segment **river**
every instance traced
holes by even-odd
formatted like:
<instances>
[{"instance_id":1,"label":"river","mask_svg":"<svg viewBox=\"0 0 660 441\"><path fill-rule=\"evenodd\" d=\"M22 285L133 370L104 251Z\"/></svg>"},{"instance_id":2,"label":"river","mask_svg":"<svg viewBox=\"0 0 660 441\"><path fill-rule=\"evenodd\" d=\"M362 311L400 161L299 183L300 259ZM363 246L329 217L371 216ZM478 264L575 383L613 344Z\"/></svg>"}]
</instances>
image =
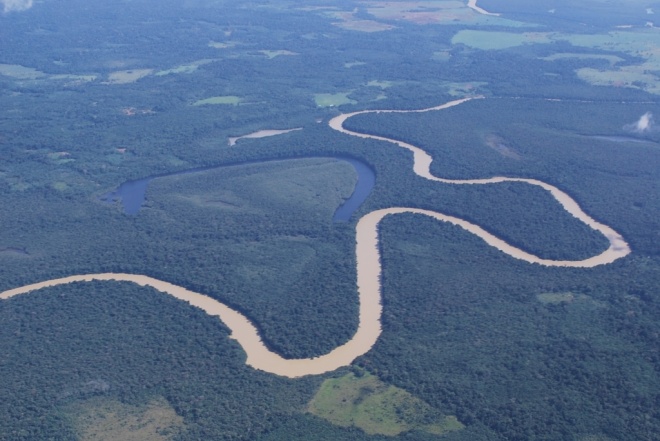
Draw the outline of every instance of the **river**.
<instances>
[{"instance_id":1,"label":"river","mask_svg":"<svg viewBox=\"0 0 660 441\"><path fill-rule=\"evenodd\" d=\"M106 273L100 274L77 275L24 286L0 293L0 300L48 287L79 281L102 280L121 280L152 287L202 309L208 314L217 317L231 329L231 337L238 342L247 354L246 364L256 369L291 378L325 373L350 364L358 357L368 352L380 337L382 308L381 293L381 266L378 227L384 217L404 213L412 213L431 217L439 221L454 224L479 237L487 244L514 258L545 266L588 268L610 263L629 254L630 249L624 238L610 227L590 218L568 194L549 184L533 179L498 177L463 180L451 180L433 176L430 171L431 157L420 148L401 141L347 130L343 126L344 122L353 116L368 113L414 113L443 110L481 97L458 99L442 105L426 109L408 111L386 110L371 110L339 115L328 122L331 128L347 135L384 141L409 150L413 155L413 170L420 176L430 180L453 185L484 185L505 182L521 182L541 187L557 200L559 206L590 227L604 235L611 245L603 253L580 261L558 261L543 259L516 248L468 221L438 212L408 207L394 207L372 211L361 217L356 226L356 246L357 284L359 299L359 323L357 331L349 341L322 356L305 359L286 359L271 351L263 344L256 328L245 316L210 297L173 284L143 275Z\"/></svg>"}]
</instances>

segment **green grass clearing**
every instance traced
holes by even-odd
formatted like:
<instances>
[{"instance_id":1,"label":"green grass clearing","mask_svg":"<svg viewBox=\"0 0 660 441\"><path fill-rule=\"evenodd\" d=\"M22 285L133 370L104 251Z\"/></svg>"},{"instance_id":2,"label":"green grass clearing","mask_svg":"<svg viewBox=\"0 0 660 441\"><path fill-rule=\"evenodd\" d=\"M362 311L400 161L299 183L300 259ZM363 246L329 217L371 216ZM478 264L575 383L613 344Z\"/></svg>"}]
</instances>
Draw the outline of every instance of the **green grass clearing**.
<instances>
[{"instance_id":1,"label":"green grass clearing","mask_svg":"<svg viewBox=\"0 0 660 441\"><path fill-rule=\"evenodd\" d=\"M536 299L541 303L545 305L571 304L575 307L582 308L594 308L598 309L607 308L607 303L603 302L585 294L569 292L550 292L546 293L541 293L536 295Z\"/></svg>"},{"instance_id":2,"label":"green grass clearing","mask_svg":"<svg viewBox=\"0 0 660 441\"><path fill-rule=\"evenodd\" d=\"M62 191L60 192L66 191L69 187L67 183L60 181L58 181L51 184L52 188L58 191Z\"/></svg>"},{"instance_id":3,"label":"green grass clearing","mask_svg":"<svg viewBox=\"0 0 660 441\"><path fill-rule=\"evenodd\" d=\"M451 59L451 55L450 51L446 50L444 51L438 51L434 52L430 59L432 59L436 61L440 61L443 62L448 61Z\"/></svg>"},{"instance_id":4,"label":"green grass clearing","mask_svg":"<svg viewBox=\"0 0 660 441\"><path fill-rule=\"evenodd\" d=\"M565 59L572 59L595 60L604 60L608 62L612 66L620 62L624 61L624 59L620 57L614 55L600 54L593 54L571 53L557 53L550 56L540 58L543 60L549 61L553 61Z\"/></svg>"},{"instance_id":5,"label":"green grass clearing","mask_svg":"<svg viewBox=\"0 0 660 441\"><path fill-rule=\"evenodd\" d=\"M357 375L352 372L341 377L325 380L308 406L309 412L339 426L346 427L357 427L367 433L394 436L413 429L439 435L451 431L461 430L465 426L452 416L444 416L423 401L402 389L386 384L368 372L358 371Z\"/></svg>"},{"instance_id":6,"label":"green grass clearing","mask_svg":"<svg viewBox=\"0 0 660 441\"><path fill-rule=\"evenodd\" d=\"M299 55L298 53L286 50L259 50L258 52L264 55L269 59L272 59L279 56L290 56Z\"/></svg>"},{"instance_id":7,"label":"green grass clearing","mask_svg":"<svg viewBox=\"0 0 660 441\"><path fill-rule=\"evenodd\" d=\"M70 158L70 153L63 151L59 152L51 152L46 154L47 158L54 164L59 165L63 165L74 161L74 159Z\"/></svg>"},{"instance_id":8,"label":"green grass clearing","mask_svg":"<svg viewBox=\"0 0 660 441\"><path fill-rule=\"evenodd\" d=\"M124 84L133 83L153 73L153 69L134 69L130 70L127 70L111 72L108 76L108 80L103 84Z\"/></svg>"},{"instance_id":9,"label":"green grass clearing","mask_svg":"<svg viewBox=\"0 0 660 441\"><path fill-rule=\"evenodd\" d=\"M208 46L213 48L220 49L226 49L236 47L238 43L234 42L221 42L209 41Z\"/></svg>"},{"instance_id":10,"label":"green grass clearing","mask_svg":"<svg viewBox=\"0 0 660 441\"><path fill-rule=\"evenodd\" d=\"M177 66L171 69L163 70L159 71L154 74L157 76L163 76L171 74L178 74L185 73L187 74L195 72L199 67L212 62L216 60L210 59L201 59L188 64L182 65Z\"/></svg>"},{"instance_id":11,"label":"green grass clearing","mask_svg":"<svg viewBox=\"0 0 660 441\"><path fill-rule=\"evenodd\" d=\"M367 83L367 86L372 87L378 87L382 89L384 89L392 87L394 83L391 81L386 81L372 80Z\"/></svg>"},{"instance_id":12,"label":"green grass clearing","mask_svg":"<svg viewBox=\"0 0 660 441\"><path fill-rule=\"evenodd\" d=\"M647 73L644 67L640 66L626 66L616 70L599 70L591 68L581 68L576 71L578 78L594 85L635 88L642 89L648 92L656 94L660 94L660 83L657 76L651 73Z\"/></svg>"},{"instance_id":13,"label":"green grass clearing","mask_svg":"<svg viewBox=\"0 0 660 441\"><path fill-rule=\"evenodd\" d=\"M449 82L444 84L448 91L449 95L456 97L463 97L467 95L475 93L479 88L484 86L489 83L483 82L473 82L465 83L453 82Z\"/></svg>"},{"instance_id":14,"label":"green grass clearing","mask_svg":"<svg viewBox=\"0 0 660 441\"><path fill-rule=\"evenodd\" d=\"M231 166L189 175L173 176L155 180L150 189L151 196L156 200L160 194L166 204L172 206L179 204L187 205L182 211L205 209L247 213L262 213L267 216L281 211L290 212L294 210L301 216L318 216L322 219L331 220L337 207L350 196L357 182L357 173L349 163L330 158L307 158Z\"/></svg>"},{"instance_id":15,"label":"green grass clearing","mask_svg":"<svg viewBox=\"0 0 660 441\"><path fill-rule=\"evenodd\" d=\"M156 398L143 406L135 406L126 404L106 398L96 398L77 403L68 407L65 411L77 432L79 441L112 441L116 440L129 441L165 441L173 439L184 427L183 418L177 414L170 404L163 398Z\"/></svg>"},{"instance_id":16,"label":"green grass clearing","mask_svg":"<svg viewBox=\"0 0 660 441\"><path fill-rule=\"evenodd\" d=\"M228 95L230 96L217 96L199 100L192 104L193 106L212 105L239 105L243 101L241 97Z\"/></svg>"},{"instance_id":17,"label":"green grass clearing","mask_svg":"<svg viewBox=\"0 0 660 441\"><path fill-rule=\"evenodd\" d=\"M314 96L315 102L318 107L331 107L338 106L346 104L356 104L358 102L347 97L352 92L342 92L340 93L331 94L327 93L315 94Z\"/></svg>"},{"instance_id":18,"label":"green grass clearing","mask_svg":"<svg viewBox=\"0 0 660 441\"><path fill-rule=\"evenodd\" d=\"M452 39L452 44L463 44L473 48L485 50L497 50L510 48L526 44L549 43L564 41L576 46L607 51L626 53L644 60L640 64L615 67L611 69L601 70L590 68L581 68L576 70L578 77L591 84L608 86L638 88L654 94L660 94L660 77L657 73L660 69L660 35L652 29L632 29L615 31L602 34L573 34L529 32L522 33L508 32L495 32L476 30L460 30ZM601 58L607 60L613 66L624 60L615 55L585 54L577 58ZM574 54L559 53L545 58L549 60L565 58Z\"/></svg>"},{"instance_id":19,"label":"green grass clearing","mask_svg":"<svg viewBox=\"0 0 660 441\"><path fill-rule=\"evenodd\" d=\"M467 30L461 30L452 37L452 44L463 44L469 47L484 50L497 50L506 49L519 46L524 44L543 43L549 43L553 41L550 33L534 32L526 32L520 33L493 31Z\"/></svg>"},{"instance_id":20,"label":"green grass clearing","mask_svg":"<svg viewBox=\"0 0 660 441\"><path fill-rule=\"evenodd\" d=\"M531 26L529 24L494 16L490 16L479 14L467 7L467 2L456 0L426 0L424 1L407 1L403 2L381 1L374 1L368 2L366 9L368 13L381 20L394 21L400 20L420 25L437 24L453 25L460 24L505 26L510 27Z\"/></svg>"},{"instance_id":21,"label":"green grass clearing","mask_svg":"<svg viewBox=\"0 0 660 441\"><path fill-rule=\"evenodd\" d=\"M544 304L555 304L568 303L572 302L576 299L576 295L571 292L563 292L559 293L545 293L537 294L536 298L540 302Z\"/></svg>"},{"instance_id":22,"label":"green grass clearing","mask_svg":"<svg viewBox=\"0 0 660 441\"><path fill-rule=\"evenodd\" d=\"M27 67L21 65L9 64L0 64L0 75L8 76L16 79L23 80L32 80L44 77L47 75L45 73L33 68Z\"/></svg>"}]
</instances>

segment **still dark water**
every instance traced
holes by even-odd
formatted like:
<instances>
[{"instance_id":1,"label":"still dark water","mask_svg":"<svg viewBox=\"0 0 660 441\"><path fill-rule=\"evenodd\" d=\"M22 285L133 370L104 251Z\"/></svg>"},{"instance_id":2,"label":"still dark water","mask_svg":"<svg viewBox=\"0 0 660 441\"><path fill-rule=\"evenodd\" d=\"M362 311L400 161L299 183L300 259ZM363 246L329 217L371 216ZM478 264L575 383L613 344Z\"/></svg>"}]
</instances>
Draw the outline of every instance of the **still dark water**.
<instances>
[{"instance_id":1,"label":"still dark water","mask_svg":"<svg viewBox=\"0 0 660 441\"><path fill-rule=\"evenodd\" d=\"M147 187L152 180L161 177L191 174L226 167L236 166L237 164L232 165L196 168L177 172L154 175L143 178L122 183L117 189L100 197L101 201L108 203L120 200L125 214L135 215L139 212L145 200ZM353 166L358 175L358 181L351 196L336 210L333 216L333 222L347 222L370 194L375 184L375 172L369 165L359 160L348 157L334 157L334 159L348 162ZM273 161L265 161L244 164L240 165L255 164Z\"/></svg>"}]
</instances>

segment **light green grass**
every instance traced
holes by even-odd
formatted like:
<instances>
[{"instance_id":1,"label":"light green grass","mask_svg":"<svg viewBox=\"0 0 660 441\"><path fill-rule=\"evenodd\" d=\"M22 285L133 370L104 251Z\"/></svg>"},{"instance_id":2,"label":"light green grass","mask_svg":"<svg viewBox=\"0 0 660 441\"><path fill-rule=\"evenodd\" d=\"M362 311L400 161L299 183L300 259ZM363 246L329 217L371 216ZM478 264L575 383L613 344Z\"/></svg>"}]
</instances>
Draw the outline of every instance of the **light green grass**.
<instances>
[{"instance_id":1,"label":"light green grass","mask_svg":"<svg viewBox=\"0 0 660 441\"><path fill-rule=\"evenodd\" d=\"M593 85L638 88L654 94L660 94L660 77L657 73L660 69L660 34L653 29L622 30L599 34L573 34L530 32L519 33L511 32L496 32L476 30L461 30L452 39L452 43L465 45L476 49L487 50L500 50L528 44L539 43L568 42L575 46L614 52L622 52L643 59L641 63L634 65L617 66L623 59L615 55L587 54L572 54L558 53L544 59L549 60L558 59L574 56L578 58L601 58L610 62L611 68L600 70L586 67L575 70L578 77Z\"/></svg>"},{"instance_id":2,"label":"light green grass","mask_svg":"<svg viewBox=\"0 0 660 441\"><path fill-rule=\"evenodd\" d=\"M479 88L488 84L489 83L483 82L473 82L465 83L453 82L449 82L442 85L447 88L449 95L456 97L463 97L467 95L475 93Z\"/></svg>"},{"instance_id":3,"label":"light green grass","mask_svg":"<svg viewBox=\"0 0 660 441\"><path fill-rule=\"evenodd\" d=\"M335 211L351 194L357 182L357 173L351 164L331 158L306 158L229 166L203 172L154 179L148 190L152 206L157 209L166 209L171 213L189 213L192 219L205 219L209 221L216 219L232 223L249 219L259 222L278 224L288 218L307 219L310 223L330 225ZM299 282L309 275L310 265L318 263L319 255L325 246L322 242L312 237L306 237L304 232L297 234L285 234L281 233L250 239L245 238L222 247L223 258L232 262L232 272L238 284L253 292L258 292L260 300L282 302L281 293L300 289Z\"/></svg>"},{"instance_id":4,"label":"light green grass","mask_svg":"<svg viewBox=\"0 0 660 441\"><path fill-rule=\"evenodd\" d=\"M585 294L569 292L550 292L546 293L541 293L536 295L536 299L543 304L547 305L550 304L571 304L577 308L594 308L598 309L607 308L607 303L603 302Z\"/></svg>"},{"instance_id":5,"label":"light green grass","mask_svg":"<svg viewBox=\"0 0 660 441\"><path fill-rule=\"evenodd\" d=\"M51 162L57 165L61 165L66 164L72 162L74 162L74 159L70 158L68 152L51 152L46 155Z\"/></svg>"},{"instance_id":6,"label":"light green grass","mask_svg":"<svg viewBox=\"0 0 660 441\"><path fill-rule=\"evenodd\" d=\"M352 92L340 92L342 93L329 94L327 93L315 94L314 97L317 107L331 107L338 106L346 104L355 104L358 102L347 97Z\"/></svg>"},{"instance_id":7,"label":"light green grass","mask_svg":"<svg viewBox=\"0 0 660 441\"><path fill-rule=\"evenodd\" d=\"M67 183L61 181L57 181L57 182L52 183L52 188L61 192L62 192L66 191L69 187Z\"/></svg>"},{"instance_id":8,"label":"light green grass","mask_svg":"<svg viewBox=\"0 0 660 441\"><path fill-rule=\"evenodd\" d=\"M610 65L614 65L620 62L624 61L624 59L618 56L613 55L601 54L594 54L572 53L557 53L550 56L540 58L543 60L549 61L553 61L565 59L573 59L596 60L601 59L607 61Z\"/></svg>"},{"instance_id":9,"label":"light green grass","mask_svg":"<svg viewBox=\"0 0 660 441\"><path fill-rule=\"evenodd\" d=\"M76 403L67 407L64 412L69 418L77 433L79 441L108 441L112 440L135 441L166 441L174 438L184 427L183 419L164 398L156 398L144 405L140 406L129 405L107 398L94 398L89 400Z\"/></svg>"},{"instance_id":10,"label":"light green grass","mask_svg":"<svg viewBox=\"0 0 660 441\"><path fill-rule=\"evenodd\" d=\"M438 51L434 52L431 58L436 61L441 61L443 62L448 61L451 59L451 55L450 51L446 50L444 51Z\"/></svg>"},{"instance_id":11,"label":"light green grass","mask_svg":"<svg viewBox=\"0 0 660 441\"><path fill-rule=\"evenodd\" d=\"M213 48L220 49L227 49L232 48L237 46L239 44L236 42L231 41L229 42L221 42L209 41L208 46Z\"/></svg>"},{"instance_id":12,"label":"light green grass","mask_svg":"<svg viewBox=\"0 0 660 441\"><path fill-rule=\"evenodd\" d=\"M378 19L390 21L404 21L422 25L434 24L441 25L477 25L511 27L530 26L535 25L512 20L497 16L482 15L467 7L467 2L458 0L415 0L402 2L369 2L366 6L367 12Z\"/></svg>"},{"instance_id":13,"label":"light green grass","mask_svg":"<svg viewBox=\"0 0 660 441\"><path fill-rule=\"evenodd\" d=\"M426 403L404 390L380 381L377 377L366 372L349 373L339 378L332 378L324 381L308 407L309 412L342 427L357 427L369 434L378 434L392 436L414 429L436 434L459 430L465 427L454 417L442 415Z\"/></svg>"},{"instance_id":14,"label":"light green grass","mask_svg":"<svg viewBox=\"0 0 660 441\"><path fill-rule=\"evenodd\" d=\"M552 40L549 33L533 32L527 32L519 33L491 31L469 30L460 30L452 39L452 44L463 44L469 47L484 50L498 50L511 48L525 44L540 43L550 43Z\"/></svg>"},{"instance_id":15,"label":"light green grass","mask_svg":"<svg viewBox=\"0 0 660 441\"><path fill-rule=\"evenodd\" d=\"M16 79L23 80L31 80L47 76L46 74L36 69L20 65L10 64L0 64L0 75L8 76Z\"/></svg>"},{"instance_id":16,"label":"light green grass","mask_svg":"<svg viewBox=\"0 0 660 441\"><path fill-rule=\"evenodd\" d=\"M578 77L583 80L593 85L623 87L643 89L651 93L660 94L660 84L656 75L646 72L643 67L633 66L626 66L616 70L599 70L591 68L581 68L576 71Z\"/></svg>"},{"instance_id":17,"label":"light green grass","mask_svg":"<svg viewBox=\"0 0 660 441\"><path fill-rule=\"evenodd\" d=\"M259 50L259 52L265 55L268 59L272 59L279 56L288 56L299 55L298 53L286 50Z\"/></svg>"},{"instance_id":18,"label":"light green grass","mask_svg":"<svg viewBox=\"0 0 660 441\"><path fill-rule=\"evenodd\" d=\"M337 207L350 196L357 182L357 173L349 163L329 158L308 158L303 159L275 161L226 167L195 174L168 177L155 180L150 189L151 195L161 192L170 205L174 204L174 200L187 204L193 204L188 208L239 211L245 213L261 213L265 215L272 215L281 211L290 212L294 210L301 216L318 216L322 219L330 220Z\"/></svg>"},{"instance_id":19,"label":"light green grass","mask_svg":"<svg viewBox=\"0 0 660 441\"><path fill-rule=\"evenodd\" d=\"M544 304L554 304L569 303L575 300L576 296L571 292L563 292L559 293L541 293L536 296L537 300Z\"/></svg>"},{"instance_id":20,"label":"light green grass","mask_svg":"<svg viewBox=\"0 0 660 441\"><path fill-rule=\"evenodd\" d=\"M237 105L242 102L242 98L237 96L233 96L229 95L230 96L217 96L199 100L193 103L192 106L213 105Z\"/></svg>"},{"instance_id":21,"label":"light green grass","mask_svg":"<svg viewBox=\"0 0 660 441\"><path fill-rule=\"evenodd\" d=\"M155 73L156 76L163 76L171 74L189 74L195 72L199 67L210 63L215 60L209 59L201 59L184 65L180 65L173 68L172 69L162 70Z\"/></svg>"},{"instance_id":22,"label":"light green grass","mask_svg":"<svg viewBox=\"0 0 660 441\"><path fill-rule=\"evenodd\" d=\"M394 83L391 81L386 81L372 80L367 83L367 86L374 87L378 87L382 89L384 89L392 87Z\"/></svg>"}]
</instances>

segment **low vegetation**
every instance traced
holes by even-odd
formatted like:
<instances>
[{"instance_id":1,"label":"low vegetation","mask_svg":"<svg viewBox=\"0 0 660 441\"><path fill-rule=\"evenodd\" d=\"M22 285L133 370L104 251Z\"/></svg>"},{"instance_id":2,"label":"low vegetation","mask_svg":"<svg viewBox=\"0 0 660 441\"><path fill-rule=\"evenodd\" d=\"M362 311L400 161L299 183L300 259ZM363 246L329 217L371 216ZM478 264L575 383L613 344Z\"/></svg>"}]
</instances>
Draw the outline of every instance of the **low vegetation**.
<instances>
[{"instance_id":1,"label":"low vegetation","mask_svg":"<svg viewBox=\"0 0 660 441\"><path fill-rule=\"evenodd\" d=\"M143 405L131 405L107 398L93 398L72 404L66 408L65 412L72 421L78 436L79 441L168 441L180 434L184 426L182 417L178 415L169 403L163 397L155 398Z\"/></svg>"},{"instance_id":2,"label":"low vegetation","mask_svg":"<svg viewBox=\"0 0 660 441\"><path fill-rule=\"evenodd\" d=\"M337 378L331 378L324 381L308 407L309 412L342 427L354 426L369 434L378 434L394 436L406 431L417 430L439 435L452 431L460 430L465 427L454 417L442 415L426 403L402 389L386 384L373 375L360 369L355 370Z\"/></svg>"},{"instance_id":3,"label":"low vegetation","mask_svg":"<svg viewBox=\"0 0 660 441\"><path fill-rule=\"evenodd\" d=\"M202 99L196 101L192 104L193 106L212 105L237 105L242 102L242 98L235 96L217 96L213 97Z\"/></svg>"}]
</instances>

